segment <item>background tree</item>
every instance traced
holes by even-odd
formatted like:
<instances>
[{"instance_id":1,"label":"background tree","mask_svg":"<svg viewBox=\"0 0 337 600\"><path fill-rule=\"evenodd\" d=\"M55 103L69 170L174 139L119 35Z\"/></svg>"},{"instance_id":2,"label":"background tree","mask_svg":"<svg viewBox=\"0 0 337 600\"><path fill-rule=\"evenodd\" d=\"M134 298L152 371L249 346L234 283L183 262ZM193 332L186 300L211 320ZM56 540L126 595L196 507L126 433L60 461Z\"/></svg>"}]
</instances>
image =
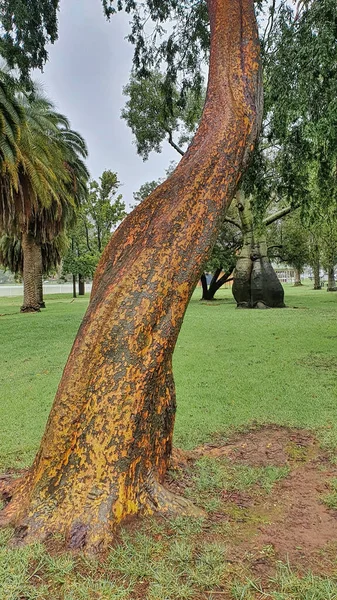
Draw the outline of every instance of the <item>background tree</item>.
<instances>
[{"instance_id":1,"label":"background tree","mask_svg":"<svg viewBox=\"0 0 337 600\"><path fill-rule=\"evenodd\" d=\"M13 235L4 235L0 237L0 263L6 270L10 270L16 277L22 277L24 260L21 239ZM42 274L45 278L57 270L67 250L69 241L66 235L63 233L55 237L52 241L41 244L42 262ZM39 304L41 309L44 307L43 289L42 280L40 285L38 284Z\"/></svg>"},{"instance_id":2,"label":"background tree","mask_svg":"<svg viewBox=\"0 0 337 600\"><path fill-rule=\"evenodd\" d=\"M99 183L92 181L89 184L89 195L88 200L85 206L85 211L89 221L92 220L95 229L95 233L98 252L102 252L110 238L112 232L120 221L126 216L125 207L121 194L116 196L120 183L117 178L117 174L109 170L105 170L99 179Z\"/></svg>"},{"instance_id":3,"label":"background tree","mask_svg":"<svg viewBox=\"0 0 337 600\"><path fill-rule=\"evenodd\" d=\"M335 267L337 263L337 220L336 209L332 206L329 210L322 214L316 225L316 231L318 228L321 256L321 262L328 275L327 291L337 291L335 276Z\"/></svg>"},{"instance_id":4,"label":"background tree","mask_svg":"<svg viewBox=\"0 0 337 600\"><path fill-rule=\"evenodd\" d=\"M14 167L3 169L1 191L2 211L0 215L0 226L2 231L8 234L14 234L20 237L23 254L23 268L24 300L21 312L39 311L42 286L42 258L41 245L48 242L61 233L67 222L74 218L76 207L85 193L88 173L82 159L86 156L87 152L83 137L70 129L69 122L63 115L56 113L51 103L35 89L29 93L21 92L18 99L26 116L16 146L16 156Z\"/></svg>"},{"instance_id":5,"label":"background tree","mask_svg":"<svg viewBox=\"0 0 337 600\"><path fill-rule=\"evenodd\" d=\"M57 38L57 11L60 0L34 0L33 4L23 0L18 0L14 3L10 0L1 0L1 18L0 45L0 53L11 68L18 67L25 82L29 79L29 71L34 68L42 69L48 56L45 46L49 43L54 43Z\"/></svg>"},{"instance_id":6,"label":"background tree","mask_svg":"<svg viewBox=\"0 0 337 600\"><path fill-rule=\"evenodd\" d=\"M303 271L305 265L309 264L310 257L309 244L310 235L307 229L304 228L301 218L300 213L297 211L284 219L280 225L279 232L279 240L281 248L281 255L283 262L293 267L295 272L295 277L294 286L301 286L301 274Z\"/></svg>"},{"instance_id":7,"label":"background tree","mask_svg":"<svg viewBox=\"0 0 337 600\"><path fill-rule=\"evenodd\" d=\"M70 232L71 243L69 245L69 250L63 262L63 274L70 273L74 276L79 278L79 294L84 294L84 282L86 278L92 279L102 252L110 239L113 232L126 215L125 206L121 194L117 194L120 184L116 174L110 170L105 170L99 180L100 184L95 181L89 182L89 192L77 213L77 222Z\"/></svg>"},{"instance_id":8,"label":"background tree","mask_svg":"<svg viewBox=\"0 0 337 600\"><path fill-rule=\"evenodd\" d=\"M231 217L232 213L237 211L231 207L226 216L232 221L224 220L219 234L213 247L209 258L204 266L205 272L201 275L202 293L202 300L212 301L217 291L227 282L232 280L232 276L237 260L237 254L242 245L242 237L241 230L238 223L235 225L234 217ZM207 277L207 273L213 274Z\"/></svg>"},{"instance_id":9,"label":"background tree","mask_svg":"<svg viewBox=\"0 0 337 600\"><path fill-rule=\"evenodd\" d=\"M133 197L135 202L135 205L131 208L133 208L149 196L158 186L159 184L163 182L159 179L160 180L154 180L147 182L146 182L140 186L139 190L133 193Z\"/></svg>"}]
</instances>

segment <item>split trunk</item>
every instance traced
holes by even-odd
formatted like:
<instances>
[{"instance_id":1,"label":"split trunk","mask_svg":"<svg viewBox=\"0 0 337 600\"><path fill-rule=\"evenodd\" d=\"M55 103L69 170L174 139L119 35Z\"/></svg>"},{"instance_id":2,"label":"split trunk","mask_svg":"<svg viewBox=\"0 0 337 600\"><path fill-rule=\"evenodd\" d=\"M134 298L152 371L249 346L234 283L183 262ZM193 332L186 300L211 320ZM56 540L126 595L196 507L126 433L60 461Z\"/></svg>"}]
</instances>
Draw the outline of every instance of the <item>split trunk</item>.
<instances>
[{"instance_id":1,"label":"split trunk","mask_svg":"<svg viewBox=\"0 0 337 600\"><path fill-rule=\"evenodd\" d=\"M75 341L58 389L38 454L30 471L12 490L12 499L2 513L1 524L13 523L18 537L26 542L57 532L64 535L70 547L96 549L108 543L115 526L130 514L192 510L183 500L172 496L162 485L170 461L175 410L175 393L172 372L172 354L188 303L208 253L215 241L225 210L235 193L244 167L257 135L262 111L258 38L252 0L208 0L211 28L211 51L207 100L199 129L190 147L173 174L125 219L104 251L95 276L90 304Z\"/></svg>"},{"instance_id":2,"label":"split trunk","mask_svg":"<svg viewBox=\"0 0 337 600\"><path fill-rule=\"evenodd\" d=\"M228 271L223 273L221 268L216 269L213 275L209 285L208 286L207 279L205 273L202 274L201 278L202 292L202 296L201 300L209 301L213 301L216 293L230 278L236 264L233 264Z\"/></svg>"}]
</instances>

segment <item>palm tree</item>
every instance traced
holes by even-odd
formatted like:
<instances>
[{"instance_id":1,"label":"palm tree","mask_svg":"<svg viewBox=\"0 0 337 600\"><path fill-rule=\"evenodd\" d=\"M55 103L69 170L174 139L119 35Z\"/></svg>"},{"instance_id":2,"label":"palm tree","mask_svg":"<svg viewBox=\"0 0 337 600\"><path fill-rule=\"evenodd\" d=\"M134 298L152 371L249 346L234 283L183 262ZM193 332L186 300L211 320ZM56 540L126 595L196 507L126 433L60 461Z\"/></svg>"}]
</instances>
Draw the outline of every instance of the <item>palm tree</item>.
<instances>
[{"instance_id":1,"label":"palm tree","mask_svg":"<svg viewBox=\"0 0 337 600\"><path fill-rule=\"evenodd\" d=\"M22 276L24 260L21 240L18 236L5 234L0 237L0 265L9 270L17 276ZM42 272L43 276L47 275L53 270L57 269L68 249L70 241L65 232L61 232L49 242L41 243L42 265ZM43 291L42 278L37 283L38 297L40 308L44 307Z\"/></svg>"},{"instance_id":2,"label":"palm tree","mask_svg":"<svg viewBox=\"0 0 337 600\"><path fill-rule=\"evenodd\" d=\"M23 255L24 302L21 311L26 312L40 311L38 291L42 277L42 258L41 245L52 241L64 228L67 221L75 218L76 208L85 192L88 173L83 161L87 154L85 142L79 134L71 130L67 118L55 111L53 105L35 88L30 94L21 93L17 98L25 112L26 120L16 147L16 170L9 171L6 163L1 179L6 183L2 188L2 198L3 210L0 216L0 227L3 231L18 235L21 240Z\"/></svg>"},{"instance_id":3,"label":"palm tree","mask_svg":"<svg viewBox=\"0 0 337 600\"><path fill-rule=\"evenodd\" d=\"M25 121L25 114L22 106L16 97L16 93L18 88L16 80L4 69L0 67L0 213L5 220L7 212L7 207L5 199L9 191L8 183L10 179L15 179L17 157L18 155L18 144L22 128Z\"/></svg>"}]
</instances>

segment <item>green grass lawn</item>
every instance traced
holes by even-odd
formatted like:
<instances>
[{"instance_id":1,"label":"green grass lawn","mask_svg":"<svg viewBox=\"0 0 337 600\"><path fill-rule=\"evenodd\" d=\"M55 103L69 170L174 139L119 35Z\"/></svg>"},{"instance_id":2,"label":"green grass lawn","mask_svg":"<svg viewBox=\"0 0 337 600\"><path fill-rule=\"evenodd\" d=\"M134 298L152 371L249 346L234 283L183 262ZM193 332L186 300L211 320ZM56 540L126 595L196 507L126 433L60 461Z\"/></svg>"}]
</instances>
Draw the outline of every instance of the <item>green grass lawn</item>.
<instances>
[{"instance_id":1,"label":"green grass lawn","mask_svg":"<svg viewBox=\"0 0 337 600\"><path fill-rule=\"evenodd\" d=\"M333 574L302 572L274 559L272 547L268 546L256 550L258 559L274 565L269 580L260 580L251 569L252 557L232 561L233 540L247 537L267 519L254 513L254 502L268 497L282 479L288 477L290 467L254 467L230 464L227 460L206 458L197 462L186 494L208 512L206 521L195 519L145 520L137 525L137 531L125 529L119 533L119 543L100 561L80 555L49 553L40 544L13 550L7 548L11 530L0 531L0 600L169 600L214 600L219 597L228 600L337 600L337 560ZM194 295L188 308L174 356L174 369L178 405L174 444L189 449L213 439L227 438L236 430L246 430L254 423L288 425L312 429L325 447L333 451L337 446L337 409L336 394L337 372L337 294L311 290L309 285L300 288L286 287L286 310L236 310L230 290L222 290L214 303L200 303L200 289ZM47 309L38 314L19 314L20 298L0 298L0 337L1 347L0 378L0 471L29 465L35 454L65 362L88 302L88 297L74 300L68 295L47 296ZM249 493L254 500L250 513L223 499L223 489L230 493ZM336 478L331 478L321 502L336 509ZM224 520L218 519L219 511L223 511ZM297 450L301 462L302 447Z\"/></svg>"},{"instance_id":2,"label":"green grass lawn","mask_svg":"<svg viewBox=\"0 0 337 600\"><path fill-rule=\"evenodd\" d=\"M178 404L174 443L185 448L191 448L212 438L213 433L225 434L234 428L241 428L252 422L286 424L315 428L327 444L337 444L337 408L336 395L337 373L337 295L323 291L312 291L309 287L295 288L288 286L286 290L286 301L289 308L278 310L236 310L229 290L220 291L217 302L205 304L200 302L198 289L189 305L174 356L174 369ZM0 464L2 468L29 465L37 448L65 362L89 298L72 300L67 294L47 297L47 309L38 314L19 314L20 298L0 298L0 336L1 348L0 379Z\"/></svg>"}]
</instances>

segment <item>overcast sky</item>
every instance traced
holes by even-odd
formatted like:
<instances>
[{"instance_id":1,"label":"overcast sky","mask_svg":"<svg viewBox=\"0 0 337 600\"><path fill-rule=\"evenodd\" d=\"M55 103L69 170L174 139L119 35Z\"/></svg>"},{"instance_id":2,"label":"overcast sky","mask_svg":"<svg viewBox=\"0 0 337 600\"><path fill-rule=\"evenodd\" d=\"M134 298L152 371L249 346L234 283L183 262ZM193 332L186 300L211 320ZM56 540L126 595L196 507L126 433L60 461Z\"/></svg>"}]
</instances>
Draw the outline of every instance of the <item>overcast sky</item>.
<instances>
[{"instance_id":1,"label":"overcast sky","mask_svg":"<svg viewBox=\"0 0 337 600\"><path fill-rule=\"evenodd\" d=\"M49 49L49 60L42 75L38 72L35 78L42 83L45 93L70 120L72 128L82 134L87 143L89 151L88 166L92 177L97 179L104 169L116 171L120 181L123 185L120 190L126 202L133 204L133 193L146 181L157 179L163 175L171 160L176 160L180 157L166 143L161 154L151 154L149 160L144 162L137 154L132 135L124 120L120 119L120 113L125 101L121 89L128 83L133 51L132 46L124 39L128 31L128 17L124 14L116 14L108 23L103 14L101 0L61 0L59 16L59 40Z\"/></svg>"}]
</instances>

